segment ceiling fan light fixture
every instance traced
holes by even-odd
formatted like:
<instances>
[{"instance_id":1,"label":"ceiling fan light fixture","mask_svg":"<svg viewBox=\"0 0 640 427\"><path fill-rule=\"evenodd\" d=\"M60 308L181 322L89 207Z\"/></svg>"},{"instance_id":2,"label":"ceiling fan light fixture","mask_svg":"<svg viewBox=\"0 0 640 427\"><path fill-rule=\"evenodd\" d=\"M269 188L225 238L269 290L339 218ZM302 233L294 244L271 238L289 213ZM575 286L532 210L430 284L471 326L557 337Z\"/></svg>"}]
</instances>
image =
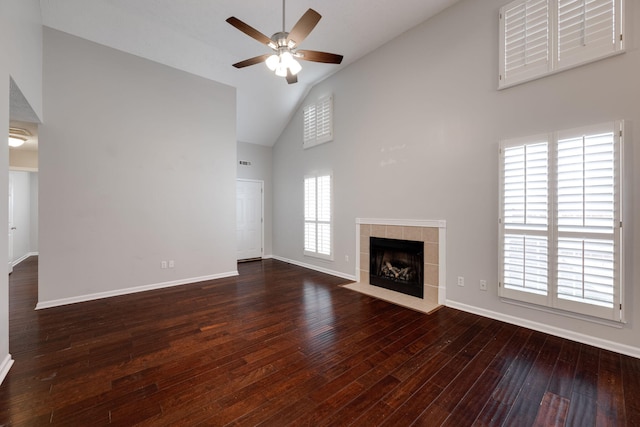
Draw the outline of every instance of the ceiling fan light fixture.
<instances>
[{"instance_id":1,"label":"ceiling fan light fixture","mask_svg":"<svg viewBox=\"0 0 640 427\"><path fill-rule=\"evenodd\" d=\"M272 71L275 71L277 67L280 62L280 59L278 55L274 54L270 56L269 56L265 62L266 66Z\"/></svg>"},{"instance_id":2,"label":"ceiling fan light fixture","mask_svg":"<svg viewBox=\"0 0 640 427\"><path fill-rule=\"evenodd\" d=\"M286 77L287 75L287 71L288 67L281 62L280 63L275 70L275 74L278 76L282 77Z\"/></svg>"},{"instance_id":3,"label":"ceiling fan light fixture","mask_svg":"<svg viewBox=\"0 0 640 427\"><path fill-rule=\"evenodd\" d=\"M291 72L291 74L296 75L301 71L302 67L299 62L292 58L289 65L289 68Z\"/></svg>"},{"instance_id":4,"label":"ceiling fan light fixture","mask_svg":"<svg viewBox=\"0 0 640 427\"><path fill-rule=\"evenodd\" d=\"M26 138L16 137L12 136L8 136L8 145L11 147L16 148L21 146L26 142Z\"/></svg>"},{"instance_id":5,"label":"ceiling fan light fixture","mask_svg":"<svg viewBox=\"0 0 640 427\"><path fill-rule=\"evenodd\" d=\"M285 51L280 54L280 59L281 63L285 65L285 67L289 67L293 58L292 54L288 51Z\"/></svg>"}]
</instances>

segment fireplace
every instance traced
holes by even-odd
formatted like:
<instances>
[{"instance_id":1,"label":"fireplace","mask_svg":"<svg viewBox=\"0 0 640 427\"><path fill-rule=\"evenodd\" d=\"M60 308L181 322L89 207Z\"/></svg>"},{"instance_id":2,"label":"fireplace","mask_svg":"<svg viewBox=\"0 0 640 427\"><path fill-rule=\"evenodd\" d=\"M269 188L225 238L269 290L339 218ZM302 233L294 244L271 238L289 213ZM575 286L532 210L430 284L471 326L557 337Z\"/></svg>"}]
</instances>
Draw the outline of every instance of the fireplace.
<instances>
[{"instance_id":1,"label":"fireplace","mask_svg":"<svg viewBox=\"0 0 640 427\"><path fill-rule=\"evenodd\" d=\"M356 218L356 251L359 255L356 259L356 282L344 285L344 288L409 308L425 313L431 313L445 302L445 266L446 220L399 219ZM418 297L382 287L370 284L371 276L371 237L412 241L421 243L424 260L422 267L422 297Z\"/></svg>"},{"instance_id":2,"label":"fireplace","mask_svg":"<svg viewBox=\"0 0 640 427\"><path fill-rule=\"evenodd\" d=\"M420 298L424 298L424 242L420 241L401 240L388 238L370 237L370 257L369 284L377 286Z\"/></svg>"}]
</instances>

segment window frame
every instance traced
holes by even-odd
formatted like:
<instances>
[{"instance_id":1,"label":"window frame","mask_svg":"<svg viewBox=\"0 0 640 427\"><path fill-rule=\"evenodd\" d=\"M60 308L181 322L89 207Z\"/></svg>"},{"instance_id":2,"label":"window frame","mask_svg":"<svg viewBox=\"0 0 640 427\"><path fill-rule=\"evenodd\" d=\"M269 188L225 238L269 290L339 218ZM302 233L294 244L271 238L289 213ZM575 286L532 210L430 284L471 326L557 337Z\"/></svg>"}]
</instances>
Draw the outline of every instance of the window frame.
<instances>
[{"instance_id":1,"label":"window frame","mask_svg":"<svg viewBox=\"0 0 640 427\"><path fill-rule=\"evenodd\" d=\"M303 188L303 254L306 256L332 261L334 260L334 229L333 220L334 216L333 211L333 174L329 172L320 172L318 173L304 175ZM319 219L318 211L320 210L318 200L318 179L328 177L329 187L329 219ZM319 251L318 225L329 225L329 253L323 253ZM308 201L307 190L307 183L309 179L315 179L314 200L314 219L307 217L307 205ZM307 246L307 225L312 223L315 227L315 250L311 250Z\"/></svg>"},{"instance_id":2,"label":"window frame","mask_svg":"<svg viewBox=\"0 0 640 427\"><path fill-rule=\"evenodd\" d=\"M515 0L500 8L499 15L499 56L498 89L503 89L577 67L625 52L625 0L611 0L613 14L612 43L605 48L595 43L585 43L583 38L583 48L579 48L581 52L566 60L559 58L561 42L560 34L563 29L559 28L561 3L571 0L545 0L548 9L547 20L547 57L545 63L537 63L535 67L527 69L526 59L527 55L526 46L523 52L525 59L525 64L517 69L507 70L506 34L507 18L509 12L520 7L526 7L536 3L543 3L539 0ZM525 39L527 27L525 23Z\"/></svg>"},{"instance_id":3,"label":"window frame","mask_svg":"<svg viewBox=\"0 0 640 427\"><path fill-rule=\"evenodd\" d=\"M555 310L573 313L620 323L624 323L624 249L622 213L623 175L624 121L617 121L583 127L530 137L505 140L500 143L499 170L499 296L506 300L513 300L550 308ZM542 141L547 139L548 151L547 170L548 228L546 232L547 246L547 278L546 295L508 287L505 282L507 271L505 265L505 237L511 230L505 220L505 153L508 148ZM561 231L558 210L558 142L571 138L590 137L595 134L613 134L613 213L611 233L593 233L586 230L571 232ZM559 295L558 275L560 259L559 250L560 241L566 234L579 239L598 239L613 242L613 270L612 307L601 306L594 303L574 301ZM537 235L546 235L542 229ZM583 268L588 264L580 264Z\"/></svg>"}]
</instances>

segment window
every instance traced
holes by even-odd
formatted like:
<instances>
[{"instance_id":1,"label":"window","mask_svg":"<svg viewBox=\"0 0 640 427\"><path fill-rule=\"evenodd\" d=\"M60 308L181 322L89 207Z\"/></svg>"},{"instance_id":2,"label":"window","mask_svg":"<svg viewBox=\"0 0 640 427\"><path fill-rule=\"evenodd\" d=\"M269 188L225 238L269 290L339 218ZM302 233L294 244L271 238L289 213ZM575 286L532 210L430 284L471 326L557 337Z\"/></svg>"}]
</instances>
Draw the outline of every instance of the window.
<instances>
[{"instance_id":1,"label":"window","mask_svg":"<svg viewBox=\"0 0 640 427\"><path fill-rule=\"evenodd\" d=\"M332 248L332 192L331 175L322 175L320 176L307 176L304 180L304 213L305 217L304 230L304 254L321 258L332 260L333 255Z\"/></svg>"},{"instance_id":2,"label":"window","mask_svg":"<svg viewBox=\"0 0 640 427\"><path fill-rule=\"evenodd\" d=\"M622 12L625 0L516 0L500 8L500 61L499 88L503 88L597 60L623 51L623 33Z\"/></svg>"},{"instance_id":3,"label":"window","mask_svg":"<svg viewBox=\"0 0 640 427\"><path fill-rule=\"evenodd\" d=\"M326 96L319 99L317 103L306 105L303 110L303 126L304 140L303 147L306 149L325 142L333 140L333 96Z\"/></svg>"},{"instance_id":4,"label":"window","mask_svg":"<svg viewBox=\"0 0 640 427\"><path fill-rule=\"evenodd\" d=\"M554 134L506 141L501 144L500 203L500 296L615 321L622 321L622 262L621 182L622 122L607 124L560 132Z\"/></svg>"}]
</instances>

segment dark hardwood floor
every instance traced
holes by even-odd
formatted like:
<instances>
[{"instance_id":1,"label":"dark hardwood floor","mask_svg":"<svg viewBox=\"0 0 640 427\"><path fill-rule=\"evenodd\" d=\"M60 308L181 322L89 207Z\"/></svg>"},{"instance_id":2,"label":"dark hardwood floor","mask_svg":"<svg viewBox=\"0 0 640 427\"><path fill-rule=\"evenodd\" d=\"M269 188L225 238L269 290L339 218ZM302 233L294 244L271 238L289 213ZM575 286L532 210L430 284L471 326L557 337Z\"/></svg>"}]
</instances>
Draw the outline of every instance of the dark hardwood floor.
<instances>
[{"instance_id":1,"label":"dark hardwood floor","mask_svg":"<svg viewBox=\"0 0 640 427\"><path fill-rule=\"evenodd\" d=\"M37 258L31 258L18 265L10 278L10 350L16 362L0 388L0 425L43 425L51 423L65 426L122 425L247 425L464 426L640 426L640 360L447 308L428 316L340 288L346 281L273 260L240 264L238 277L35 311L37 288Z\"/></svg>"}]
</instances>

